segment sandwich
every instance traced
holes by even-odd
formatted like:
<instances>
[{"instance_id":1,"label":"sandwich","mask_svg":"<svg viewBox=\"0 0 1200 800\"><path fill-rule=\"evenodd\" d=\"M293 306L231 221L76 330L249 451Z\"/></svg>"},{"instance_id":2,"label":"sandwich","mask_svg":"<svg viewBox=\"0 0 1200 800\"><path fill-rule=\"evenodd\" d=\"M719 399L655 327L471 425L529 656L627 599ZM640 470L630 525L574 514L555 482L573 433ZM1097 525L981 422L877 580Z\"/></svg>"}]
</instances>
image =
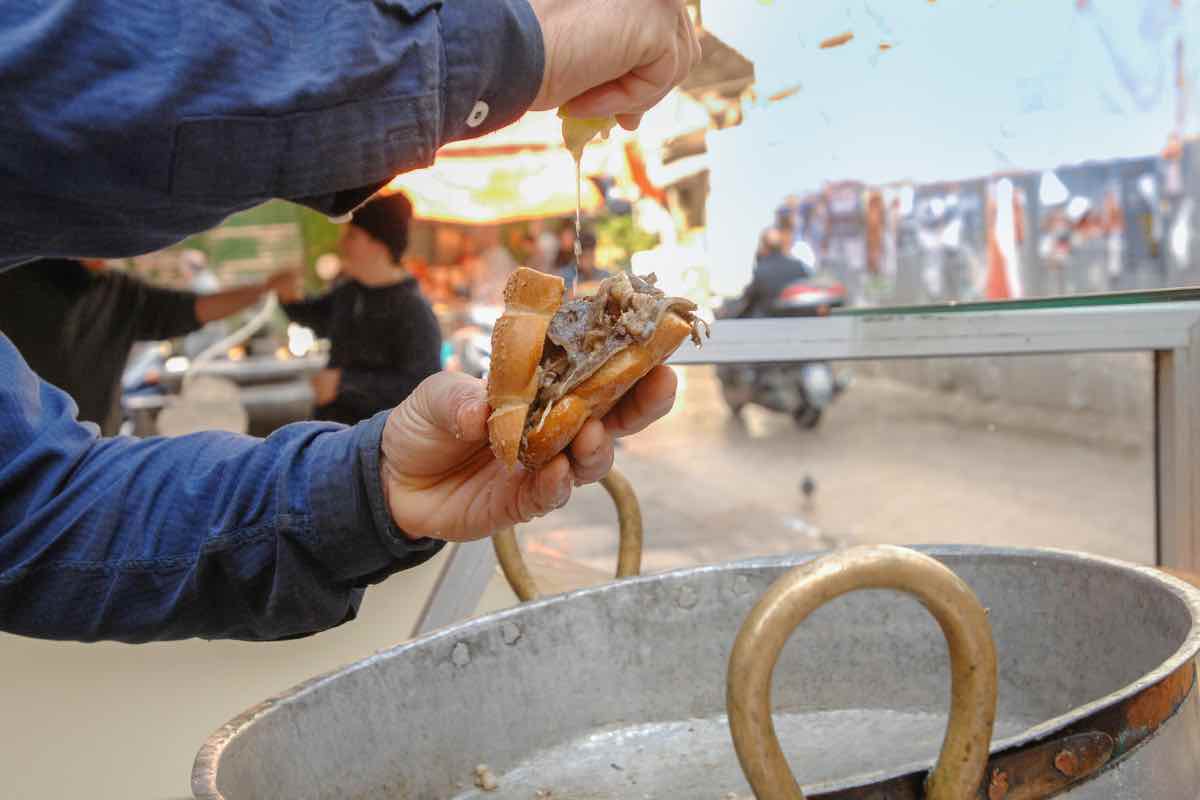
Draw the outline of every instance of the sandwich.
<instances>
[{"instance_id":1,"label":"sandwich","mask_svg":"<svg viewBox=\"0 0 1200 800\"><path fill-rule=\"evenodd\" d=\"M665 360L689 337L699 346L709 327L696 314L697 306L686 298L668 296L655 286L656 277L618 273L602 281L594 295L565 301L562 278L522 267L510 276L504 294L505 310L493 329L488 398L492 411L488 421L490 445L498 460L512 467L518 463L537 470L566 448L589 418L602 418L639 379Z\"/></svg>"}]
</instances>

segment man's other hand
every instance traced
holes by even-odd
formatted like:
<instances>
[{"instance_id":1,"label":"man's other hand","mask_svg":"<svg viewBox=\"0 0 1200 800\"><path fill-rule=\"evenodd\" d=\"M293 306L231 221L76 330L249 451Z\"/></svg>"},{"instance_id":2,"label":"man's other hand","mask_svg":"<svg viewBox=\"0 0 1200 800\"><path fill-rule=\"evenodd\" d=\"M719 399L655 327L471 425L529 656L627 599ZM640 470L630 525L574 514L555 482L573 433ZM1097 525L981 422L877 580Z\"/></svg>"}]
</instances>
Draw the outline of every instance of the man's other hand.
<instances>
[{"instance_id":1,"label":"man's other hand","mask_svg":"<svg viewBox=\"0 0 1200 800\"><path fill-rule=\"evenodd\" d=\"M610 0L601 4L590 0L531 0L531 5L541 25L546 56L542 86L531 108L545 111L565 104L573 115L589 117L615 116L624 128L636 128L643 113L662 100L673 87L681 83L701 57L701 47L689 13L682 0Z\"/></svg>"},{"instance_id":2,"label":"man's other hand","mask_svg":"<svg viewBox=\"0 0 1200 800\"><path fill-rule=\"evenodd\" d=\"M281 303L290 303L300 301L303 297L303 290L300 272L296 269L284 269L271 274L265 282L266 291L274 291Z\"/></svg>"}]
</instances>

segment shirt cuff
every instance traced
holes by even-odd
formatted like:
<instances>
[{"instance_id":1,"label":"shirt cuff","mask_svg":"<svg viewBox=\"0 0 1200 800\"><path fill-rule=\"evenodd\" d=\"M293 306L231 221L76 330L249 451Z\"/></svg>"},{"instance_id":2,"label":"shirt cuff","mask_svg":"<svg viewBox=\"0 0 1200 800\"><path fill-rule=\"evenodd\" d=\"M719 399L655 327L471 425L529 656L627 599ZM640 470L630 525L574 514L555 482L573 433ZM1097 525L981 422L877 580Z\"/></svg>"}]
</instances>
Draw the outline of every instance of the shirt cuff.
<instances>
[{"instance_id":1,"label":"shirt cuff","mask_svg":"<svg viewBox=\"0 0 1200 800\"><path fill-rule=\"evenodd\" d=\"M310 488L310 499L316 537L316 554L337 579L356 585L375 583L395 572L420 565L438 553L446 542L429 538L412 539L394 524L384 498L380 468L380 444L389 411L384 411L353 427L321 436L312 444L319 451Z\"/></svg>"},{"instance_id":2,"label":"shirt cuff","mask_svg":"<svg viewBox=\"0 0 1200 800\"><path fill-rule=\"evenodd\" d=\"M527 0L456 0L444 3L439 11L443 35L445 66L441 143L477 137L513 123L526 112L540 91L545 67L545 52L541 27Z\"/></svg>"},{"instance_id":3,"label":"shirt cuff","mask_svg":"<svg viewBox=\"0 0 1200 800\"><path fill-rule=\"evenodd\" d=\"M540 90L546 64L542 28L527 0L456 0L442 4L436 0L376 0L386 7L395 7L412 18L435 7L440 20L442 65L440 129L433 149L450 142L481 136L513 123L526 112ZM295 201L335 219L353 212L385 185L385 181L327 194L291 198ZM397 165L393 173L428 164L433 154L422 152L413 164Z\"/></svg>"}]
</instances>

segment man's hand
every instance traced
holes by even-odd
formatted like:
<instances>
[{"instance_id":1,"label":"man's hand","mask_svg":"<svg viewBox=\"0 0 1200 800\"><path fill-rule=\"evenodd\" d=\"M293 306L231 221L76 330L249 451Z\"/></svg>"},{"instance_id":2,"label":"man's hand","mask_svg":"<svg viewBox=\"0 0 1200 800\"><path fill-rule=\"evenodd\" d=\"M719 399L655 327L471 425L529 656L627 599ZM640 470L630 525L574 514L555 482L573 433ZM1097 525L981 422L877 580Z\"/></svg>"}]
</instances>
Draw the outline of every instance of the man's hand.
<instances>
[{"instance_id":1,"label":"man's hand","mask_svg":"<svg viewBox=\"0 0 1200 800\"><path fill-rule=\"evenodd\" d=\"M381 474L385 494L394 522L412 538L428 536L457 542L481 538L503 528L541 516L567 503L573 486L597 481L607 474L613 463L612 438L635 433L666 414L673 405L677 382L671 369L660 365L643 378L602 421L589 420L567 450L535 472L519 467L511 471L495 459L489 447L487 425L488 409L484 382L459 373L439 373L425 380L389 417L382 441Z\"/></svg>"},{"instance_id":2,"label":"man's hand","mask_svg":"<svg viewBox=\"0 0 1200 800\"><path fill-rule=\"evenodd\" d=\"M636 129L642 114L663 98L672 88L683 80L701 57L700 44L683 0L610 0L602 4L587 0L531 0L531 5L541 25L546 56L542 86L531 108L542 111L566 104L573 115L589 117L616 116L623 128Z\"/></svg>"},{"instance_id":3,"label":"man's hand","mask_svg":"<svg viewBox=\"0 0 1200 800\"><path fill-rule=\"evenodd\" d=\"M336 398L340 387L341 370L334 368L325 368L313 375L310 381L315 397L316 406L323 406L333 402Z\"/></svg>"},{"instance_id":4,"label":"man's hand","mask_svg":"<svg viewBox=\"0 0 1200 800\"><path fill-rule=\"evenodd\" d=\"M264 287L266 291L274 291L281 303L291 303L303 299L303 290L300 272L296 269L284 269L271 274L265 282Z\"/></svg>"}]
</instances>

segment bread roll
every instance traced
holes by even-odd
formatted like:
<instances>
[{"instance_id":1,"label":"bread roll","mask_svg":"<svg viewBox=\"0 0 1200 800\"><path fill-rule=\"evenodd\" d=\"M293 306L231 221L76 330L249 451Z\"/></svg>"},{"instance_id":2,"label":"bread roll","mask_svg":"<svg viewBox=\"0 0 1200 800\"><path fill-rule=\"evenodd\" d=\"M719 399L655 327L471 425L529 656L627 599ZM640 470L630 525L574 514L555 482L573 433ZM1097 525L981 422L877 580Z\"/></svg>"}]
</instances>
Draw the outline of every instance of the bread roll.
<instances>
[{"instance_id":1,"label":"bread roll","mask_svg":"<svg viewBox=\"0 0 1200 800\"><path fill-rule=\"evenodd\" d=\"M561 278L523 267L511 274L504 293L505 310L493 329L491 364L488 385L488 401L492 411L488 421L490 442L497 459L511 466L517 463L520 444L529 408L537 393L539 366L550 321L562 302L564 283Z\"/></svg>"},{"instance_id":2,"label":"bread roll","mask_svg":"<svg viewBox=\"0 0 1200 800\"><path fill-rule=\"evenodd\" d=\"M494 329L488 397L493 412L489 420L489 440L497 459L511 466L519 462L529 469L539 469L567 447L589 418L605 416L637 381L664 360L690 335L698 345L705 325L695 314L696 305L685 298L668 297L654 286L654 276L640 277L619 273L602 281L596 296L563 303L563 283L561 279L523 268L512 275L505 292L506 310Z\"/></svg>"}]
</instances>

